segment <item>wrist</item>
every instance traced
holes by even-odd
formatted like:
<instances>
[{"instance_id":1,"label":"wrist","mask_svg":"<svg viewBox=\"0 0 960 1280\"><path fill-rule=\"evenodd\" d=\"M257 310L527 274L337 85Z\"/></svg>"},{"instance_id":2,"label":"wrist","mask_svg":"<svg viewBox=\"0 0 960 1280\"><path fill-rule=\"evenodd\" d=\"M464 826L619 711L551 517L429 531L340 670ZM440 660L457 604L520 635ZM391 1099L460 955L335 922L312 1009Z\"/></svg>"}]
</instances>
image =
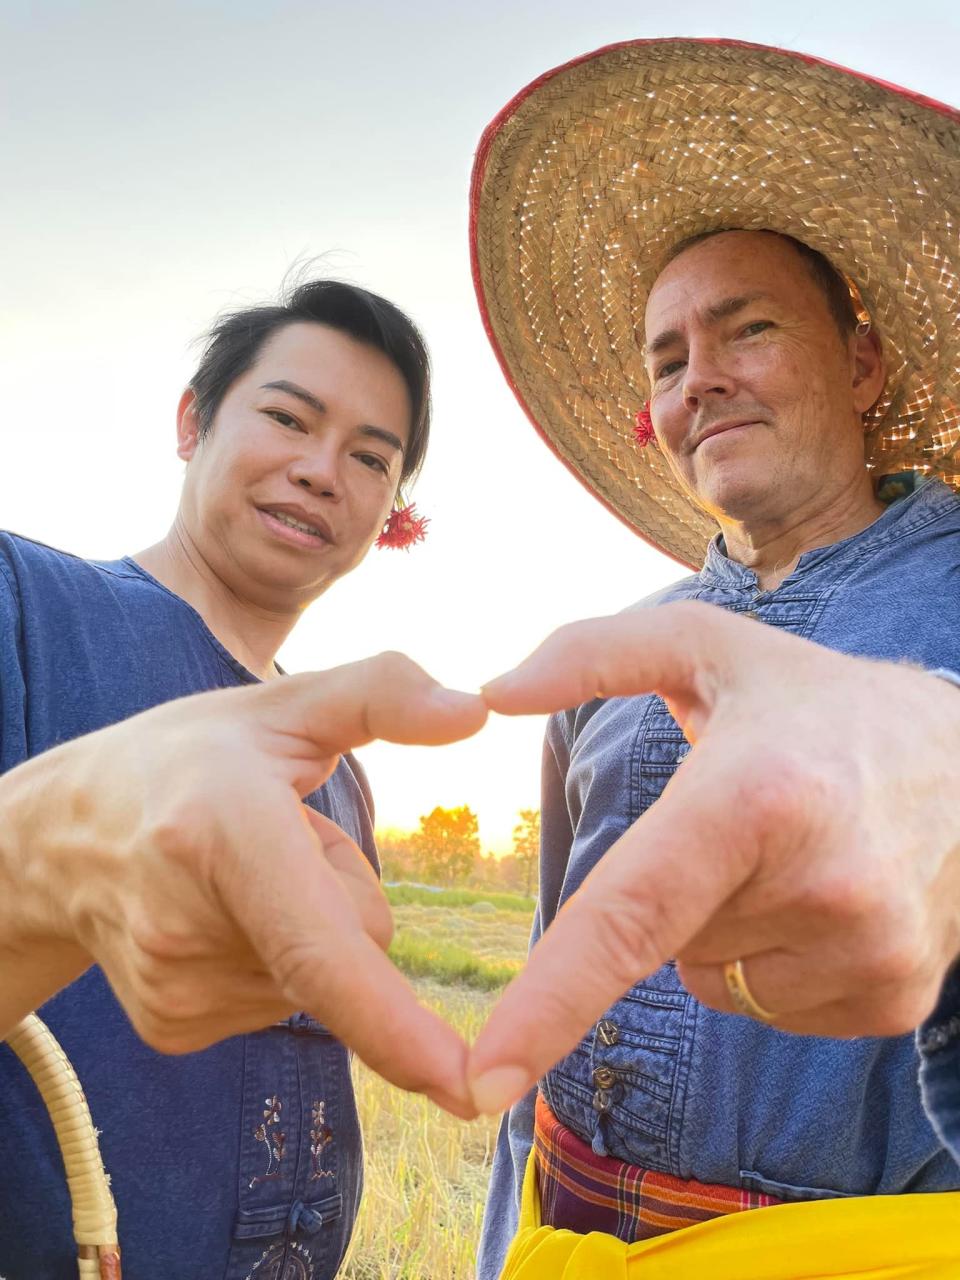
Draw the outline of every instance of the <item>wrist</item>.
<instances>
[{"instance_id":1,"label":"wrist","mask_svg":"<svg viewBox=\"0 0 960 1280\"><path fill-rule=\"evenodd\" d=\"M0 778L0 812L4 816L0 838L0 916L4 926L3 937L25 942L53 942L70 936L60 901L63 877L62 852L68 828L61 815L64 808L61 786L59 751L51 751L24 763Z\"/></svg>"},{"instance_id":2,"label":"wrist","mask_svg":"<svg viewBox=\"0 0 960 1280\"><path fill-rule=\"evenodd\" d=\"M61 899L62 875L51 853L59 842L56 838L61 803L55 786L60 769L59 752L50 752L16 768L0 778L0 984L0 1036L21 1018L90 966L90 958L71 936Z\"/></svg>"}]
</instances>

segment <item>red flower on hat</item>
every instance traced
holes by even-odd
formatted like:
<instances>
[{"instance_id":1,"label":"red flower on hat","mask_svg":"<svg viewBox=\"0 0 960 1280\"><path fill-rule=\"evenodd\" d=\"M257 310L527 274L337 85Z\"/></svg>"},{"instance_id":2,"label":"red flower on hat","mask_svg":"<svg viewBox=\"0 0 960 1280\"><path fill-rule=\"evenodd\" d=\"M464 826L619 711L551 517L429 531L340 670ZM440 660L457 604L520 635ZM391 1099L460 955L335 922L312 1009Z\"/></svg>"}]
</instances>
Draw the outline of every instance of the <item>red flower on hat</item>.
<instances>
[{"instance_id":1,"label":"red flower on hat","mask_svg":"<svg viewBox=\"0 0 960 1280\"><path fill-rule=\"evenodd\" d=\"M646 401L642 409L637 412L635 420L634 435L634 440L639 447L644 447L655 440L655 435L650 412L650 402Z\"/></svg>"},{"instance_id":2,"label":"red flower on hat","mask_svg":"<svg viewBox=\"0 0 960 1280\"><path fill-rule=\"evenodd\" d=\"M397 506L391 513L382 531L376 540L376 546L381 549L385 547L408 550L412 545L425 539L429 519L415 514L415 504Z\"/></svg>"}]
</instances>

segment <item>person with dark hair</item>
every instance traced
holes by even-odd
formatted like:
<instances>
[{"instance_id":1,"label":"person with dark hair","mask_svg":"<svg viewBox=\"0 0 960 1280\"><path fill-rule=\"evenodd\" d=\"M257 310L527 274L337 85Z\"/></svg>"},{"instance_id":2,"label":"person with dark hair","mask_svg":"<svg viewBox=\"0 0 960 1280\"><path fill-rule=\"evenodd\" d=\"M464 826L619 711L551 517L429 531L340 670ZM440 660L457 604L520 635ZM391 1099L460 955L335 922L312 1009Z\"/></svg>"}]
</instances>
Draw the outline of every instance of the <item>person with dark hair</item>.
<instances>
[{"instance_id":1,"label":"person with dark hair","mask_svg":"<svg viewBox=\"0 0 960 1280\"><path fill-rule=\"evenodd\" d=\"M359 564L373 544L404 545L423 535L423 521L397 496L421 466L429 429L429 361L417 327L391 303L355 286L322 280L301 285L281 304L236 312L216 322L177 415L177 448L187 466L178 511L167 537L138 554L108 563L90 562L12 534L0 534L0 926L0 1037L37 1004L83 1082L119 1210L119 1237L129 1274L140 1280L326 1279L336 1273L350 1238L362 1185L361 1140L344 1038L395 1082L425 1089L453 1108L463 1044L418 1004L382 954L392 932L389 909L378 888L372 802L364 774L348 750L377 734L405 741L445 741L476 730L486 714L478 697L445 693L403 659L386 657L319 677L281 677L274 656L307 605ZM63 1167L38 1093L8 1047L0 1048L0 1117L5 1155L0 1172L0 1273L10 1280L66 1280L77 1268Z\"/></svg>"},{"instance_id":2,"label":"person with dark hair","mask_svg":"<svg viewBox=\"0 0 960 1280\"><path fill-rule=\"evenodd\" d=\"M554 450L612 512L694 572L617 616L571 625L483 694L497 713L551 713L544 750L540 889L531 958L474 1044L468 1072L480 1111L508 1110L496 1154L478 1267L481 1280L544 1280L588 1276L787 1280L910 1276L948 1280L960 1273L960 990L960 840L955 803L960 716L960 188L956 182L960 113L809 57L724 40L634 41L598 51L540 77L496 117L479 146L473 184L474 273L488 334L523 407Z\"/></svg>"}]
</instances>

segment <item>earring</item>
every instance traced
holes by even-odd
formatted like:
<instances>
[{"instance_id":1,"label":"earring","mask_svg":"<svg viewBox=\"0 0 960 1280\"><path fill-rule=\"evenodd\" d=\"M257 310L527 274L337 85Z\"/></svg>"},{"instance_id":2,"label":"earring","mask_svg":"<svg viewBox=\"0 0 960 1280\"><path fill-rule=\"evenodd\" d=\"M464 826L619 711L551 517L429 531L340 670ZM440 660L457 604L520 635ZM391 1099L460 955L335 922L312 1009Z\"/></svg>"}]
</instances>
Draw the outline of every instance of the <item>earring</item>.
<instances>
[{"instance_id":1,"label":"earring","mask_svg":"<svg viewBox=\"0 0 960 1280\"><path fill-rule=\"evenodd\" d=\"M429 518L416 515L415 504L405 504L401 499L391 513L376 541L376 545L380 550L386 547L408 550L412 545L425 539Z\"/></svg>"},{"instance_id":2,"label":"earring","mask_svg":"<svg viewBox=\"0 0 960 1280\"><path fill-rule=\"evenodd\" d=\"M642 409L638 411L635 417L635 425L633 431L634 441L640 447L645 447L651 443L655 443L655 435L650 412L650 402L646 401Z\"/></svg>"}]
</instances>

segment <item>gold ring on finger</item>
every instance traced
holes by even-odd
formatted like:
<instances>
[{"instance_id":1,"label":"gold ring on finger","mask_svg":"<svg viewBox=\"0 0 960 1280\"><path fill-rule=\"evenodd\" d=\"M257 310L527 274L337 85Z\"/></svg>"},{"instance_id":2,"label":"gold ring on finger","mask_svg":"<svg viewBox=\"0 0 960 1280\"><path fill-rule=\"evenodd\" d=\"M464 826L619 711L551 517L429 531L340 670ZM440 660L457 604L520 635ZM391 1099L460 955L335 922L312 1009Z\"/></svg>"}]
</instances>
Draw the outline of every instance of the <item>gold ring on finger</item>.
<instances>
[{"instance_id":1,"label":"gold ring on finger","mask_svg":"<svg viewBox=\"0 0 960 1280\"><path fill-rule=\"evenodd\" d=\"M750 990L745 977L742 960L738 959L732 962L726 962L723 966L723 974L727 989L737 1012L748 1017L767 1023L775 1022L777 1015L763 1008L756 1000Z\"/></svg>"}]
</instances>

